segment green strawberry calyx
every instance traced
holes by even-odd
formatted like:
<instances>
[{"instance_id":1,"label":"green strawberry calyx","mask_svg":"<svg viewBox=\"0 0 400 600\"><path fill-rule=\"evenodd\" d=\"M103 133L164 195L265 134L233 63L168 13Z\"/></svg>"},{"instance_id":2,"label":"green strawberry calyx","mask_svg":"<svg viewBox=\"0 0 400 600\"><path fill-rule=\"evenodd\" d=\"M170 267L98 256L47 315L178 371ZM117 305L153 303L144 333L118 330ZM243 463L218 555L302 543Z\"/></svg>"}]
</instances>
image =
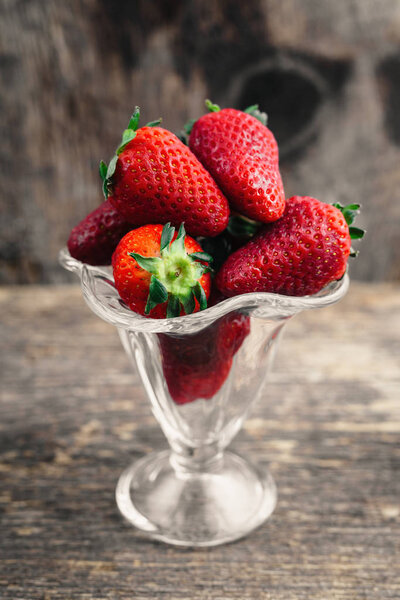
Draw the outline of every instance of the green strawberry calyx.
<instances>
[{"instance_id":1,"label":"green strawberry calyx","mask_svg":"<svg viewBox=\"0 0 400 600\"><path fill-rule=\"evenodd\" d=\"M184 224L180 226L176 239L172 242L176 229L168 223L163 227L160 245L160 257L146 257L140 254L133 252L128 253L143 269L151 273L149 292L144 313L149 314L152 309L159 304L167 303L167 318L180 316L182 306L185 314L192 314L195 309L195 298L198 302L201 310L207 309L207 299L203 288L199 281L203 274L211 270L209 266L203 263L211 263L212 257L204 252L196 252L188 254L185 248L185 238L186 234Z\"/></svg>"},{"instance_id":2,"label":"green strawberry calyx","mask_svg":"<svg viewBox=\"0 0 400 600\"><path fill-rule=\"evenodd\" d=\"M227 228L228 232L233 236L236 237L249 239L255 235L263 225L261 222L255 221L244 216L239 214L235 214L230 216L229 221Z\"/></svg>"},{"instance_id":3,"label":"green strawberry calyx","mask_svg":"<svg viewBox=\"0 0 400 600\"><path fill-rule=\"evenodd\" d=\"M259 106L257 103L246 108L243 112L249 114L258 120L265 126L267 126L268 118L267 114L266 113L259 110Z\"/></svg>"},{"instance_id":4,"label":"green strawberry calyx","mask_svg":"<svg viewBox=\"0 0 400 600\"><path fill-rule=\"evenodd\" d=\"M118 158L129 142L131 142L136 136L140 118L140 108L136 106L130 120L127 128L123 132L121 142L114 154L108 165L104 161L100 161L99 170L100 176L103 182L103 192L106 199L112 192L112 178L114 174ZM146 126L149 127L158 126L162 120L161 118L147 123Z\"/></svg>"},{"instance_id":5,"label":"green strawberry calyx","mask_svg":"<svg viewBox=\"0 0 400 600\"><path fill-rule=\"evenodd\" d=\"M340 210L344 217L349 228L350 238L354 240L362 239L366 231L352 225L356 217L360 212L360 204L351 204L344 206L339 203L334 203L333 206ZM360 253L352 248L350 250L350 257L356 257Z\"/></svg>"},{"instance_id":6,"label":"green strawberry calyx","mask_svg":"<svg viewBox=\"0 0 400 600\"><path fill-rule=\"evenodd\" d=\"M249 114L254 117L258 120L265 126L267 126L268 117L266 113L259 110L259 106L257 103L246 108L242 112ZM179 135L180 140L187 145L188 141L188 136L190 136L193 126L197 119L190 119L183 127L183 129ZM217 112L221 111L221 107L210 100L206 98L205 105L209 112Z\"/></svg>"}]
</instances>

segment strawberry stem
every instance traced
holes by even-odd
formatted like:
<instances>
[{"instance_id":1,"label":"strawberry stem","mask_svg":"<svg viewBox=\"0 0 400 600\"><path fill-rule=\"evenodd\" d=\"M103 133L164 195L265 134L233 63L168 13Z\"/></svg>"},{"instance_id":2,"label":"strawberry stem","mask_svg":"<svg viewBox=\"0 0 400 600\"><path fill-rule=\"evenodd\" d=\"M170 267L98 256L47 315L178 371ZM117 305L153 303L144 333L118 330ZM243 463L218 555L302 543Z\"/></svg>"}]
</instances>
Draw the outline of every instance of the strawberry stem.
<instances>
[{"instance_id":1,"label":"strawberry stem","mask_svg":"<svg viewBox=\"0 0 400 600\"><path fill-rule=\"evenodd\" d=\"M205 99L205 104L209 112L219 112L221 109L219 105L217 104L212 103L209 99Z\"/></svg>"}]
</instances>

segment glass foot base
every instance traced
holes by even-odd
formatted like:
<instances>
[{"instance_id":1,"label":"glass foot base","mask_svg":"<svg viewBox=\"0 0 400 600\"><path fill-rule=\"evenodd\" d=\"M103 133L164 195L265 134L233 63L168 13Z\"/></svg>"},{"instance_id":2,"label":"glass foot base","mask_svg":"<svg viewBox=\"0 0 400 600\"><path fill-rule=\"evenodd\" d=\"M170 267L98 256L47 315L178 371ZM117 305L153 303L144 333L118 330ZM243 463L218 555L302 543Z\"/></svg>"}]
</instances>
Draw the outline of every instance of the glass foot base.
<instances>
[{"instance_id":1,"label":"glass foot base","mask_svg":"<svg viewBox=\"0 0 400 600\"><path fill-rule=\"evenodd\" d=\"M170 450L148 455L136 462L122 473L116 489L116 500L120 511L129 522L155 539L181 546L214 546L241 538L260 525L270 516L276 505L277 495L275 483L267 471L261 471L239 456L229 452L224 453L218 467L206 472L198 472L175 470L170 461Z\"/></svg>"}]
</instances>

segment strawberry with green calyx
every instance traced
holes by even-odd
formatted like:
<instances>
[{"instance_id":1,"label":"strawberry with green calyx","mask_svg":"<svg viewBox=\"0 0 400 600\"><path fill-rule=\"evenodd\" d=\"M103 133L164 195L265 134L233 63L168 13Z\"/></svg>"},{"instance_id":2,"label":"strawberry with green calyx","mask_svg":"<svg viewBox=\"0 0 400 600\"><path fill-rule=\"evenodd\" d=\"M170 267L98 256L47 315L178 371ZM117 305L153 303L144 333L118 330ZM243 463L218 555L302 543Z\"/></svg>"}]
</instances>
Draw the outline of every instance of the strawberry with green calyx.
<instances>
[{"instance_id":1,"label":"strawberry with green calyx","mask_svg":"<svg viewBox=\"0 0 400 600\"><path fill-rule=\"evenodd\" d=\"M344 275L351 249L351 239L361 239L363 233L360 229L350 226L360 206L352 204L339 210L336 206L323 203L314 198L295 196L286 201L285 213L279 220L266 226L248 242L228 257L215 277L215 284L222 293L229 296L252 292L269 292L297 296L315 294L328 284L339 279Z\"/></svg>"},{"instance_id":2,"label":"strawberry with green calyx","mask_svg":"<svg viewBox=\"0 0 400 600\"><path fill-rule=\"evenodd\" d=\"M227 200L211 176L194 155L174 134L158 126L159 122L155 121L142 128L138 128L140 112L137 106L123 135L121 143L108 166L104 162L100 162L100 172L103 182L103 189L106 196L112 194L112 204L125 218L139 225L152 223L157 224L170 222L177 227L184 221L189 235L215 236L222 232L228 224L229 208Z\"/></svg>"},{"instance_id":3,"label":"strawberry with green calyx","mask_svg":"<svg viewBox=\"0 0 400 600\"><path fill-rule=\"evenodd\" d=\"M206 263L210 262L211 258L194 239L186 235L184 226L182 223L176 235L175 228L168 223L163 226L159 224L146 225L130 232L120 241L113 255L112 261L115 285L123 301L134 311L140 314L154 318L175 317L184 314L190 314L206 308L211 285L210 268Z\"/></svg>"},{"instance_id":4,"label":"strawberry with green calyx","mask_svg":"<svg viewBox=\"0 0 400 600\"><path fill-rule=\"evenodd\" d=\"M275 221L284 213L285 199L282 181L279 169L279 157L277 143L272 133L266 126L266 115L258 110L258 106L254 105L243 111L229 108L220 110L219 106L207 101L206 104L210 112L186 127L186 131L190 132L189 146L192 151L211 174L228 199L231 209L253 220L267 223Z\"/></svg>"},{"instance_id":5,"label":"strawberry with green calyx","mask_svg":"<svg viewBox=\"0 0 400 600\"><path fill-rule=\"evenodd\" d=\"M92 265L107 265L111 264L112 255L120 239L129 231L136 226L130 223L116 210L108 199L103 202L100 206L90 213L78 224L71 231L67 243L68 249L72 257L82 262Z\"/></svg>"}]
</instances>

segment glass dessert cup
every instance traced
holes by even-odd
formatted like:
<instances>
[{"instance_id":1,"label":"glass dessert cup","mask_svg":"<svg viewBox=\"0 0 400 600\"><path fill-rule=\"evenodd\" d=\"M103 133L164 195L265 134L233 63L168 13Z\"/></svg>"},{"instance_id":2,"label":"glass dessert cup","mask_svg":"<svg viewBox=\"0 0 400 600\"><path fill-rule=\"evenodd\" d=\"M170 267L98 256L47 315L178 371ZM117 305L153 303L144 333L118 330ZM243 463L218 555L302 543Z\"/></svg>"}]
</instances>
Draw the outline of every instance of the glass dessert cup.
<instances>
[{"instance_id":1,"label":"glass dessert cup","mask_svg":"<svg viewBox=\"0 0 400 600\"><path fill-rule=\"evenodd\" d=\"M256 402L262 395L283 326L292 317L303 310L322 307L335 303L345 295L349 284L348 275L313 296L293 297L267 293L250 293L230 298L201 312L172 319L148 319L134 313L124 305L113 284L111 268L86 265L73 259L65 248L60 253L61 265L79 276L84 299L95 314L117 327L125 351L137 368L150 401L153 413L168 441L171 449L147 455L128 467L119 478L116 491L116 502L123 516L132 524L153 538L180 546L213 546L238 539L262 524L272 513L276 504L277 494L274 482L268 471L225 449L240 429L252 403Z\"/></svg>"}]
</instances>

